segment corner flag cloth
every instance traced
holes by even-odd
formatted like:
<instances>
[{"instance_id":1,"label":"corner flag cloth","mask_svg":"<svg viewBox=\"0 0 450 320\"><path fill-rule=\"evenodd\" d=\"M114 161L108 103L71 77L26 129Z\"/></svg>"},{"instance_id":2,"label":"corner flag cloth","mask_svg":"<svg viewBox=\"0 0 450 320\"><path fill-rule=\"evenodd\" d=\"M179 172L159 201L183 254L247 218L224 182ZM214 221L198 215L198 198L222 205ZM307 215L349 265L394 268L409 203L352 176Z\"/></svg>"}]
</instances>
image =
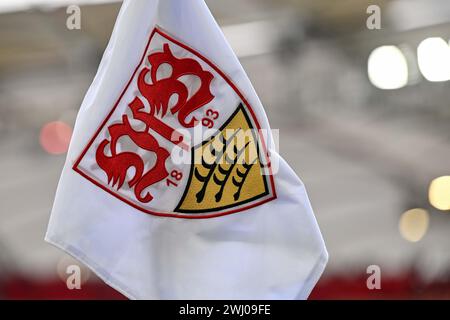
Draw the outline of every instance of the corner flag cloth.
<instances>
[{"instance_id":1,"label":"corner flag cloth","mask_svg":"<svg viewBox=\"0 0 450 320\"><path fill-rule=\"evenodd\" d=\"M111 37L94 80L87 93L79 111L66 161L59 183L45 240L69 253L88 266L109 285L131 299L306 299L322 273L328 258L327 252L302 182L274 149L274 140L263 108L247 76L203 0L135 0L124 1Z\"/></svg>"}]
</instances>

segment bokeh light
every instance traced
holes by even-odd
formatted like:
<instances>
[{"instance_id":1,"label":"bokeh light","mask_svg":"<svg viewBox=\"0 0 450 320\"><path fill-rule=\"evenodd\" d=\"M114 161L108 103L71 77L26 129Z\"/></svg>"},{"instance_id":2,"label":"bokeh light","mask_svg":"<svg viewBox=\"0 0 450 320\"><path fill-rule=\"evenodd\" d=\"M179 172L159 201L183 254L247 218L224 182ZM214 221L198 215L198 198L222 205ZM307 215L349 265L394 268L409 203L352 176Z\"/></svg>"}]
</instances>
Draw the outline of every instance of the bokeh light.
<instances>
[{"instance_id":1,"label":"bokeh light","mask_svg":"<svg viewBox=\"0 0 450 320\"><path fill-rule=\"evenodd\" d=\"M445 81L450 80L450 47L446 41L439 37L432 37L424 40L420 43L417 49L417 56L419 68L422 74L428 81L435 82Z\"/></svg>"},{"instance_id":2,"label":"bokeh light","mask_svg":"<svg viewBox=\"0 0 450 320\"><path fill-rule=\"evenodd\" d=\"M368 75L369 79L373 85L381 89L397 89L405 86L408 82L408 66L406 57L398 47L394 46L382 46L373 50L368 59Z\"/></svg>"},{"instance_id":3,"label":"bokeh light","mask_svg":"<svg viewBox=\"0 0 450 320\"><path fill-rule=\"evenodd\" d=\"M429 216L428 212L424 209L418 208L414 208L403 213L400 219L399 224L399 231L403 238L411 242L416 242L421 240L427 232L429 224Z\"/></svg>"},{"instance_id":4,"label":"bokeh light","mask_svg":"<svg viewBox=\"0 0 450 320\"><path fill-rule=\"evenodd\" d=\"M46 124L42 127L40 134L40 143L43 149L48 153L58 155L67 152L71 137L72 133L72 129L69 125L62 121L54 121Z\"/></svg>"},{"instance_id":5,"label":"bokeh light","mask_svg":"<svg viewBox=\"0 0 450 320\"><path fill-rule=\"evenodd\" d=\"M429 201L431 205L440 210L450 210L450 176L442 176L435 179L430 183L429 190Z\"/></svg>"}]
</instances>

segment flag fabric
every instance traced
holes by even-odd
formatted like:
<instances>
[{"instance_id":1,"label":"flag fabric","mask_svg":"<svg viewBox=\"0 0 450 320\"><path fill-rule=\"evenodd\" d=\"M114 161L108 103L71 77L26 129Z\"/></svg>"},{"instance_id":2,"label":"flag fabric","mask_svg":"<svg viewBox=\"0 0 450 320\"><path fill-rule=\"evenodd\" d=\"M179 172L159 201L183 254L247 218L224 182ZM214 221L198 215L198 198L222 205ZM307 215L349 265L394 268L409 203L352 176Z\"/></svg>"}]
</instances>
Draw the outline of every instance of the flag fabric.
<instances>
[{"instance_id":1,"label":"flag fabric","mask_svg":"<svg viewBox=\"0 0 450 320\"><path fill-rule=\"evenodd\" d=\"M328 255L303 184L286 162L278 155L265 112L246 74L203 0L125 0L122 5L112 35L94 79L81 105L55 199L45 239L73 256L93 270L102 280L131 299L306 299L325 268Z\"/></svg>"}]
</instances>

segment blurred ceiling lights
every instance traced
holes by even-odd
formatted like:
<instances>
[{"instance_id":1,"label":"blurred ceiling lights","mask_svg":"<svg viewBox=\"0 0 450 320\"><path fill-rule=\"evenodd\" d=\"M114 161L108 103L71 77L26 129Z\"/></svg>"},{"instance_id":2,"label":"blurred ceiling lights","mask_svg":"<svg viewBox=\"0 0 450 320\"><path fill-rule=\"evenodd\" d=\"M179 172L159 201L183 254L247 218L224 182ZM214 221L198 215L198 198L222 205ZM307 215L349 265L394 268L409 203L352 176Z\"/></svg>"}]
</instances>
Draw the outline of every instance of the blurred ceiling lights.
<instances>
[{"instance_id":1,"label":"blurred ceiling lights","mask_svg":"<svg viewBox=\"0 0 450 320\"><path fill-rule=\"evenodd\" d=\"M424 209L418 208L414 208L403 213L400 219L399 224L399 230L402 237L406 240L413 242L417 242L421 240L427 232L429 224L429 216L428 212Z\"/></svg>"},{"instance_id":2,"label":"blurred ceiling lights","mask_svg":"<svg viewBox=\"0 0 450 320\"><path fill-rule=\"evenodd\" d=\"M440 210L450 210L450 176L442 176L437 178L432 181L429 187L429 200L431 204L436 208Z\"/></svg>"},{"instance_id":3,"label":"blurred ceiling lights","mask_svg":"<svg viewBox=\"0 0 450 320\"><path fill-rule=\"evenodd\" d=\"M405 56L399 48L395 46L382 46L373 50L368 59L368 75L369 79L373 85L379 88L388 90L393 89L397 89L405 86L408 82L408 64Z\"/></svg>"},{"instance_id":4,"label":"blurred ceiling lights","mask_svg":"<svg viewBox=\"0 0 450 320\"><path fill-rule=\"evenodd\" d=\"M11 12L25 10L34 9L32 8L48 9L71 5L92 4L96 4L118 2L122 0L0 0L0 12Z\"/></svg>"},{"instance_id":5,"label":"blurred ceiling lights","mask_svg":"<svg viewBox=\"0 0 450 320\"><path fill-rule=\"evenodd\" d=\"M446 81L450 80L450 47L444 39L437 37L427 38L420 43L417 49L417 55L419 68L422 74L428 81L435 82Z\"/></svg>"}]
</instances>

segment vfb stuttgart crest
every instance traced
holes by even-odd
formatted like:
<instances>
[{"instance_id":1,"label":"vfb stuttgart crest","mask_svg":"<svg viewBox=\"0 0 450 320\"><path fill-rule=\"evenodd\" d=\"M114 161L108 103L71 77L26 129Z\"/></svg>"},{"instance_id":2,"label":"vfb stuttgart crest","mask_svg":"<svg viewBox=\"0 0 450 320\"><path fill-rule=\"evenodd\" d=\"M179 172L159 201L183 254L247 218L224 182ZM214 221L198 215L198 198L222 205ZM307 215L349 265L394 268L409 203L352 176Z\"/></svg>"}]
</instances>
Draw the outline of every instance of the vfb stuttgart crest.
<instances>
[{"instance_id":1,"label":"vfb stuttgart crest","mask_svg":"<svg viewBox=\"0 0 450 320\"><path fill-rule=\"evenodd\" d=\"M208 218L233 213L257 206L275 198L275 188L265 144L258 122L251 107L237 88L223 72L199 53L155 28L151 35L140 62L117 102L74 164L73 169L85 178L112 195L137 209L153 215L189 218Z\"/></svg>"}]
</instances>

